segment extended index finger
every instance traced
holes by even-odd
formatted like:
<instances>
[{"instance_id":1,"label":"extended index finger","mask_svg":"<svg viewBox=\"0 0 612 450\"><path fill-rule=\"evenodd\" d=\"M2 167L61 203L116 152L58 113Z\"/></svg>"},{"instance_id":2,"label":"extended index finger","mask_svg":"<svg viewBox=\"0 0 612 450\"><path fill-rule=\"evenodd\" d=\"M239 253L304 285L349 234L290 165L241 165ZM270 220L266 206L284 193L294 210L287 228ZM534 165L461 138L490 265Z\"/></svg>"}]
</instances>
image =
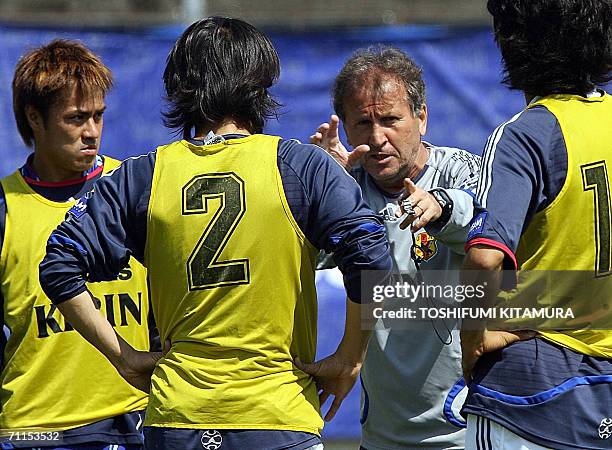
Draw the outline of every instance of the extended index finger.
<instances>
[{"instance_id":1,"label":"extended index finger","mask_svg":"<svg viewBox=\"0 0 612 450\"><path fill-rule=\"evenodd\" d=\"M416 192L418 188L410 178L405 178L404 181L404 186L407 192L408 196L412 195Z\"/></svg>"},{"instance_id":2,"label":"extended index finger","mask_svg":"<svg viewBox=\"0 0 612 450\"><path fill-rule=\"evenodd\" d=\"M336 115L331 115L329 124L326 124L329 126L328 131L328 135L329 139L338 139L339 137L338 133L339 123L339 117Z\"/></svg>"}]
</instances>

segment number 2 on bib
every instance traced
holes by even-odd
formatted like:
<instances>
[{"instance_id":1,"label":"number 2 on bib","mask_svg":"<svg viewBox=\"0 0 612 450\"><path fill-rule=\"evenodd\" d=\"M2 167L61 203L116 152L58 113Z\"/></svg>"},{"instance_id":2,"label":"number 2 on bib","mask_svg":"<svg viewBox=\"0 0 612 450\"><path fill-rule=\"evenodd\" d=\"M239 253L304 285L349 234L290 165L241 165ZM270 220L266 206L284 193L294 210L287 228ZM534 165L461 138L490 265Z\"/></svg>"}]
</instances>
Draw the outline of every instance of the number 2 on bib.
<instances>
[{"instance_id":1,"label":"number 2 on bib","mask_svg":"<svg viewBox=\"0 0 612 450\"><path fill-rule=\"evenodd\" d=\"M204 174L196 176L184 186L182 191L183 215L200 214L214 214L212 218L198 241L187 262L187 270L189 286L189 290L200 290L233 285L246 284L250 282L249 262L247 258L220 261L219 256L227 244L246 210L245 188L244 181L233 172ZM219 199L220 207L215 211L211 211L208 204L211 199Z\"/></svg>"}]
</instances>

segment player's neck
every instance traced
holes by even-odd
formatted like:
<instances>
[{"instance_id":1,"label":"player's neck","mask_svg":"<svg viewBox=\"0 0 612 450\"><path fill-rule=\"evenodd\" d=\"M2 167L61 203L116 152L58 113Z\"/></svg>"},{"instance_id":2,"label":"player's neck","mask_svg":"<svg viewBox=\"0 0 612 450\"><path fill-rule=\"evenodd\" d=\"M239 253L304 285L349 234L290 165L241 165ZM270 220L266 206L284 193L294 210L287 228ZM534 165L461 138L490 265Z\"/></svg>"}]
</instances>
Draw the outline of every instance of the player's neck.
<instances>
[{"instance_id":1,"label":"player's neck","mask_svg":"<svg viewBox=\"0 0 612 450\"><path fill-rule=\"evenodd\" d=\"M423 142L421 142L416 156L414 163L408 172L407 177L413 180L417 178L422 172L426 165L430 155L430 151ZM403 179L402 182L403 185Z\"/></svg>"},{"instance_id":2,"label":"player's neck","mask_svg":"<svg viewBox=\"0 0 612 450\"><path fill-rule=\"evenodd\" d=\"M212 131L215 135L236 134L249 135L252 133L245 128L244 128L235 122L231 121L226 121L212 127L213 128L200 129L196 130L196 136L193 138L202 140Z\"/></svg>"},{"instance_id":3,"label":"player's neck","mask_svg":"<svg viewBox=\"0 0 612 450\"><path fill-rule=\"evenodd\" d=\"M44 182L53 183L59 183L71 180L75 180L82 177L83 173L79 171L71 171L54 164L53 160L49 160L45 156L35 152L31 162L31 166L39 180Z\"/></svg>"},{"instance_id":4,"label":"player's neck","mask_svg":"<svg viewBox=\"0 0 612 450\"><path fill-rule=\"evenodd\" d=\"M536 95L531 94L524 92L523 92L525 100L527 105L529 105L531 102L536 96Z\"/></svg>"}]
</instances>

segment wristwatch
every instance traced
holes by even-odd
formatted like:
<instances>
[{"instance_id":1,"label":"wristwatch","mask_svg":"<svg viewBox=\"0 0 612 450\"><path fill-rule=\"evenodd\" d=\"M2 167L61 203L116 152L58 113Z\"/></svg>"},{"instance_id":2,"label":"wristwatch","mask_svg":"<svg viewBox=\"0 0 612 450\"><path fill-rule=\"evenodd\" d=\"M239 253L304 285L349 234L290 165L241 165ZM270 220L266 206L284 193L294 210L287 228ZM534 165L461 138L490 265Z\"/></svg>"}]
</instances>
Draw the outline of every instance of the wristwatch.
<instances>
[{"instance_id":1,"label":"wristwatch","mask_svg":"<svg viewBox=\"0 0 612 450\"><path fill-rule=\"evenodd\" d=\"M440 217L434 223L441 229L450 219L453 209L453 201L445 190L441 188L436 188L429 191L430 194L433 195L436 200L439 204L442 210Z\"/></svg>"}]
</instances>

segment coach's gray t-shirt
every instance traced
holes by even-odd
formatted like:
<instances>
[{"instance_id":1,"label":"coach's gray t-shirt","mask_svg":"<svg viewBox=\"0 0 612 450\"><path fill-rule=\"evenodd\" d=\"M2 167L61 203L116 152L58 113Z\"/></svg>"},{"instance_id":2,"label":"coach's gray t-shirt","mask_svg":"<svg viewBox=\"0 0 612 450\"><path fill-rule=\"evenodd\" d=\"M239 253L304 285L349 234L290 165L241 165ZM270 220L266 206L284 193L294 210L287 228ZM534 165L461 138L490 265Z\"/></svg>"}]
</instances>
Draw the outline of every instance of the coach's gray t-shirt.
<instances>
[{"instance_id":1,"label":"coach's gray t-shirt","mask_svg":"<svg viewBox=\"0 0 612 450\"><path fill-rule=\"evenodd\" d=\"M449 391L462 375L458 323L448 320L443 323L410 321L410 327L387 328L379 321L370 341L362 372L362 446L369 450L384 450L428 448L435 449L459 449L464 447L464 431L446 420L443 413L443 406ZM415 234L417 241L428 248L429 257L419 265L422 270L460 269L462 263L468 227L473 215L473 200L471 195L461 189L475 191L481 158L463 150L436 146L425 143L430 153L426 166L415 181L416 185L425 190L444 188L453 201L454 206L450 221L439 231L434 226L419 230ZM399 225L404 218L395 218L398 198L380 190L364 169L358 167L351 172L361 187L365 201L373 209L383 215L391 247L395 270L417 277L417 267L411 256L414 235L408 230L400 230ZM428 239L435 236L433 245Z\"/></svg>"}]
</instances>

